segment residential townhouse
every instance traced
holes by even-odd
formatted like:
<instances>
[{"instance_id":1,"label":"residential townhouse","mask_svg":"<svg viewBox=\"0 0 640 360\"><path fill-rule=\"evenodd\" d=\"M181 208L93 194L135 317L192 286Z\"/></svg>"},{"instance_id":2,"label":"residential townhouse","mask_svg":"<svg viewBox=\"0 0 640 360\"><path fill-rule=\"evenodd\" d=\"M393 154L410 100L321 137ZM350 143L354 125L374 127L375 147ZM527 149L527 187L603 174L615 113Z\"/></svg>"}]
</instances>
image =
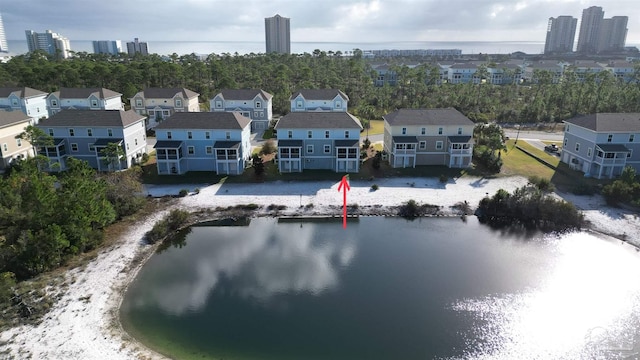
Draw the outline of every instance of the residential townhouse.
<instances>
[{"instance_id":1,"label":"residential townhouse","mask_svg":"<svg viewBox=\"0 0 640 360\"><path fill-rule=\"evenodd\" d=\"M220 111L231 112L238 112L242 115L251 119L251 131L261 131L269 128L270 123L273 118L272 101L273 96L263 90L257 89L223 89L210 100L210 111L216 112Z\"/></svg>"},{"instance_id":2,"label":"residential townhouse","mask_svg":"<svg viewBox=\"0 0 640 360\"><path fill-rule=\"evenodd\" d=\"M468 83L472 82L475 83L479 83L479 79L477 79L475 75L477 71L478 65L472 62L467 63L456 63L448 67L447 79L449 83L455 84Z\"/></svg>"},{"instance_id":3,"label":"residential townhouse","mask_svg":"<svg viewBox=\"0 0 640 360\"><path fill-rule=\"evenodd\" d=\"M184 88L147 88L137 93L130 99L131 109L139 114L147 116L147 128L155 128L159 123L176 113L183 112L199 112L200 110L198 99L199 94L191 90Z\"/></svg>"},{"instance_id":4,"label":"residential townhouse","mask_svg":"<svg viewBox=\"0 0 640 360\"><path fill-rule=\"evenodd\" d=\"M564 67L557 62L539 62L535 63L532 63L525 66L523 78L526 81L530 83L539 83L540 72L549 73L551 78L551 82L555 84L560 82L564 71Z\"/></svg>"},{"instance_id":5,"label":"residential townhouse","mask_svg":"<svg viewBox=\"0 0 640 360\"><path fill-rule=\"evenodd\" d=\"M251 157L251 145L250 141L251 127L251 119L236 112L182 112L174 114L155 127L157 141L156 146L157 170L159 175L176 175L183 174L189 171L213 171L219 174L228 174L237 175L242 173Z\"/></svg>"},{"instance_id":6,"label":"residential townhouse","mask_svg":"<svg viewBox=\"0 0 640 360\"><path fill-rule=\"evenodd\" d=\"M636 82L635 74L636 74L635 68L633 63L626 61L610 61L606 64L604 64L604 68L612 73L615 78L622 82L629 83Z\"/></svg>"},{"instance_id":7,"label":"residential townhouse","mask_svg":"<svg viewBox=\"0 0 640 360\"><path fill-rule=\"evenodd\" d=\"M34 155L31 144L27 141L23 140L18 137L32 121L31 117L20 111L12 111L0 110L0 172L4 172L16 159L24 159Z\"/></svg>"},{"instance_id":8,"label":"residential townhouse","mask_svg":"<svg viewBox=\"0 0 640 360\"><path fill-rule=\"evenodd\" d=\"M599 178L613 178L620 175L626 166L631 166L640 172L640 113L597 113L564 120L565 128L563 144L561 155L561 161L568 164L570 168L583 172L585 176Z\"/></svg>"},{"instance_id":9,"label":"residential townhouse","mask_svg":"<svg viewBox=\"0 0 640 360\"><path fill-rule=\"evenodd\" d=\"M363 128L358 118L346 112L292 112L282 117L276 125L278 144L277 158L279 171L283 173L290 172L301 172L307 169L325 169L340 172L358 172L360 164L360 150L359 141L360 133Z\"/></svg>"},{"instance_id":10,"label":"residential townhouse","mask_svg":"<svg viewBox=\"0 0 640 360\"><path fill-rule=\"evenodd\" d=\"M49 111L49 117L65 109L82 110L124 110L124 106L121 98L122 94L105 88L61 88L60 90L52 93L47 96L47 104Z\"/></svg>"},{"instance_id":11,"label":"residential townhouse","mask_svg":"<svg viewBox=\"0 0 640 360\"><path fill-rule=\"evenodd\" d=\"M473 153L473 136L474 123L460 112L452 108L443 109L400 109L383 116L384 122L384 149L388 155L390 165L395 168L413 167L423 165L443 165L452 168L470 167Z\"/></svg>"},{"instance_id":12,"label":"residential townhouse","mask_svg":"<svg viewBox=\"0 0 640 360\"><path fill-rule=\"evenodd\" d=\"M7 110L15 110L20 111L32 118L34 123L38 123L40 119L48 117L47 103L46 100L48 94L38 90L27 87L14 87L10 88L0 88L0 109Z\"/></svg>"},{"instance_id":13,"label":"residential townhouse","mask_svg":"<svg viewBox=\"0 0 640 360\"><path fill-rule=\"evenodd\" d=\"M336 89L304 89L296 92L290 97L291 107L291 112L325 111L342 112L347 112L349 99L347 95L341 91Z\"/></svg>"},{"instance_id":14,"label":"residential townhouse","mask_svg":"<svg viewBox=\"0 0 640 360\"><path fill-rule=\"evenodd\" d=\"M565 69L571 70L576 74L576 78L579 82L583 82L589 75L597 76L600 72L605 71L605 68L600 64L595 61L589 60L576 60Z\"/></svg>"},{"instance_id":15,"label":"residential townhouse","mask_svg":"<svg viewBox=\"0 0 640 360\"><path fill-rule=\"evenodd\" d=\"M88 162L91 167L100 171L114 171L128 168L140 161L142 157L147 151L145 117L130 110L63 110L40 123L38 127L53 138L54 142L53 146L39 149L40 154L49 158L49 171L63 171L67 169L66 161L69 156ZM124 151L124 156L119 163L110 163L105 157L103 151L111 142L120 145Z\"/></svg>"}]
</instances>

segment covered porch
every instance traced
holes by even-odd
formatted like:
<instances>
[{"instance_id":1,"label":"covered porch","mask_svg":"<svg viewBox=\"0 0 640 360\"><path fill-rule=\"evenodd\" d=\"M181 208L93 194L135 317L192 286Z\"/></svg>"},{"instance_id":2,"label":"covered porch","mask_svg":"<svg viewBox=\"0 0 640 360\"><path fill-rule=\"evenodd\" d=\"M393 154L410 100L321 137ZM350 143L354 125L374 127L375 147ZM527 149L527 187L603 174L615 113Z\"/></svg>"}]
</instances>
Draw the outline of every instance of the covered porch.
<instances>
[{"instance_id":1,"label":"covered porch","mask_svg":"<svg viewBox=\"0 0 640 360\"><path fill-rule=\"evenodd\" d=\"M359 139L355 139L351 140L335 140L336 155L335 170L337 172L358 172L360 163L360 146Z\"/></svg>"},{"instance_id":2,"label":"covered porch","mask_svg":"<svg viewBox=\"0 0 640 360\"><path fill-rule=\"evenodd\" d=\"M53 138L53 146L42 147L38 149L38 154L47 157L49 161L48 162L46 171L50 171L54 172L66 170L66 158L69 156L66 147L66 140L62 138Z\"/></svg>"},{"instance_id":3,"label":"covered porch","mask_svg":"<svg viewBox=\"0 0 640 360\"><path fill-rule=\"evenodd\" d=\"M451 168L463 168L471 166L472 161L473 149L473 141L472 136L450 136L447 138L448 142L448 158L449 156L448 167Z\"/></svg>"},{"instance_id":4,"label":"covered porch","mask_svg":"<svg viewBox=\"0 0 640 360\"><path fill-rule=\"evenodd\" d=\"M239 175L244 171L244 160L241 155L241 141L216 141L214 144L214 148L216 159L216 170L217 174Z\"/></svg>"},{"instance_id":5,"label":"covered porch","mask_svg":"<svg viewBox=\"0 0 640 360\"><path fill-rule=\"evenodd\" d=\"M404 168L411 167L415 168L416 162L416 151L418 143L417 137L413 136L392 136L392 151L390 155L390 165L395 168Z\"/></svg>"},{"instance_id":6,"label":"covered porch","mask_svg":"<svg viewBox=\"0 0 640 360\"><path fill-rule=\"evenodd\" d=\"M121 170L127 167L126 160L125 151L123 147L124 140L116 138L98 138L93 145L95 153L97 166L97 171L114 171ZM116 144L122 148L122 156L116 161L111 160L104 152L110 144Z\"/></svg>"},{"instance_id":7,"label":"covered porch","mask_svg":"<svg viewBox=\"0 0 640 360\"><path fill-rule=\"evenodd\" d=\"M303 144L303 140L278 140L278 154L277 152L278 169L280 173L298 172L302 172L301 151Z\"/></svg>"},{"instance_id":8,"label":"covered porch","mask_svg":"<svg viewBox=\"0 0 640 360\"><path fill-rule=\"evenodd\" d=\"M627 163L627 158L631 152L627 147L621 144L596 144L595 151L595 158L588 173L592 176L600 179L604 177L610 179L621 175Z\"/></svg>"},{"instance_id":9,"label":"covered porch","mask_svg":"<svg viewBox=\"0 0 640 360\"><path fill-rule=\"evenodd\" d=\"M188 170L185 165L183 150L183 141L157 141L154 147L156 149L157 171L159 175L177 175L186 173Z\"/></svg>"}]
</instances>

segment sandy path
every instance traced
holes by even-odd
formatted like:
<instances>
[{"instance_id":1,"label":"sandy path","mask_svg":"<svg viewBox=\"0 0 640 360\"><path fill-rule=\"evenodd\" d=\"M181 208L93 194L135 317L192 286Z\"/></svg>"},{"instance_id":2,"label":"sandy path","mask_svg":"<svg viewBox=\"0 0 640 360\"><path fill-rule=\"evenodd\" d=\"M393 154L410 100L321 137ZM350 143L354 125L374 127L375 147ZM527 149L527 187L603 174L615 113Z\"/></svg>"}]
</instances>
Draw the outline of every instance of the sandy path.
<instances>
[{"instance_id":1,"label":"sandy path","mask_svg":"<svg viewBox=\"0 0 640 360\"><path fill-rule=\"evenodd\" d=\"M4 346L9 355L17 359L129 359L162 358L129 339L119 328L116 316L122 288L136 275L131 266L135 258L151 249L142 242L144 234L171 209L165 208L129 230L113 247L106 249L83 269L75 269L66 274L70 285L63 296L39 325L16 327L0 334L0 341L7 342ZM146 187L150 195L157 196L178 193L180 189L187 188L193 191L198 188L200 192L178 200L174 206L192 209L254 203L265 207L271 204L288 206L281 213L287 215L299 213L301 205L313 204L312 212L318 214L339 214L343 196L337 191L338 182L284 182L253 184L154 186ZM527 179L519 177L489 179L465 177L442 184L436 179L412 178L376 179L379 190L371 192L371 185L375 182L353 181L348 196L348 203L363 206L397 206L411 199L418 202L442 206L444 211L452 211L449 207L465 200L474 206L487 194L492 194L500 188L510 191L525 184ZM610 234L619 235L626 234L627 240L640 245L640 219L621 210L605 207L600 196L580 197L564 194L558 194L585 210L586 217L598 229Z\"/></svg>"}]
</instances>

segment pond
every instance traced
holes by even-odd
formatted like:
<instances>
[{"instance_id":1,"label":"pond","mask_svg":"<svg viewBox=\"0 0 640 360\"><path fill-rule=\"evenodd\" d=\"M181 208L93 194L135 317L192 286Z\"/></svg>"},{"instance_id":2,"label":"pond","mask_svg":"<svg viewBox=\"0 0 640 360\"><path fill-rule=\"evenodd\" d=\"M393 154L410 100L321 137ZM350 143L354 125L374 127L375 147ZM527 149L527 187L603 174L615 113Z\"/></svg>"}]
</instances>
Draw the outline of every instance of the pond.
<instances>
[{"instance_id":1,"label":"pond","mask_svg":"<svg viewBox=\"0 0 640 360\"><path fill-rule=\"evenodd\" d=\"M579 231L562 235L522 234L493 230L478 223L476 218L431 218L408 221L401 218L366 217L351 221L344 230L341 220L310 220L288 221L265 217L237 223L213 222L189 228L173 245L153 255L128 288L121 307L121 321L126 330L144 344L164 354L179 359L405 359L624 358L640 351L640 257L635 249L618 241Z\"/></svg>"}]
</instances>

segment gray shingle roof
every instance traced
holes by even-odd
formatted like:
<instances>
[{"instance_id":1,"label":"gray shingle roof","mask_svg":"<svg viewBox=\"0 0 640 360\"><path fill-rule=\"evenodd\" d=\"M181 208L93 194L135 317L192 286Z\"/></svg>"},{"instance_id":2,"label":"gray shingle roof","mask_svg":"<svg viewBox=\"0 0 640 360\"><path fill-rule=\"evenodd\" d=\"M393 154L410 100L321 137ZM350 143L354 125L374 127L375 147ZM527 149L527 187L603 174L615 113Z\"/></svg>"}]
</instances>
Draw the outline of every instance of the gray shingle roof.
<instances>
[{"instance_id":1,"label":"gray shingle roof","mask_svg":"<svg viewBox=\"0 0 640 360\"><path fill-rule=\"evenodd\" d=\"M121 110L63 110L40 122L39 127L44 128L52 126L56 126L71 127L76 126L83 127L87 126L98 127L126 127L134 123L145 119L145 116L137 114L134 110L125 111Z\"/></svg>"},{"instance_id":2,"label":"gray shingle roof","mask_svg":"<svg viewBox=\"0 0 640 360\"><path fill-rule=\"evenodd\" d=\"M16 93L17 96L21 98L27 98L40 95L46 95L48 94L39 90L27 87L20 87L22 88L14 87L9 87L7 88L0 88L0 97L5 98L12 94L12 93Z\"/></svg>"},{"instance_id":3,"label":"gray shingle roof","mask_svg":"<svg viewBox=\"0 0 640 360\"><path fill-rule=\"evenodd\" d=\"M572 124L598 132L640 132L640 113L598 113L572 118L564 121L567 123Z\"/></svg>"},{"instance_id":4,"label":"gray shingle roof","mask_svg":"<svg viewBox=\"0 0 640 360\"><path fill-rule=\"evenodd\" d=\"M625 146L621 144L612 144L606 143L608 144L596 144L596 146L603 150L605 152L620 152L627 153L631 151Z\"/></svg>"},{"instance_id":5,"label":"gray shingle roof","mask_svg":"<svg viewBox=\"0 0 640 360\"><path fill-rule=\"evenodd\" d=\"M0 110L0 127L4 127L18 123L30 121L32 118L25 114L21 111L8 111Z\"/></svg>"},{"instance_id":6,"label":"gray shingle roof","mask_svg":"<svg viewBox=\"0 0 640 360\"><path fill-rule=\"evenodd\" d=\"M361 130L363 128L359 120L351 114L344 112L294 112L286 115L279 120L275 127L277 129L357 129Z\"/></svg>"},{"instance_id":7,"label":"gray shingle roof","mask_svg":"<svg viewBox=\"0 0 640 360\"><path fill-rule=\"evenodd\" d=\"M333 100L336 96L340 96L345 100L349 100L348 96L343 92L337 89L302 89L292 94L291 98L290 96L290 100L295 99L298 95L302 95L305 99L310 100Z\"/></svg>"},{"instance_id":8,"label":"gray shingle roof","mask_svg":"<svg viewBox=\"0 0 640 360\"><path fill-rule=\"evenodd\" d=\"M178 94L180 94L183 98L190 99L199 96L199 94L191 90L184 88L146 88L141 92L145 98L172 98Z\"/></svg>"},{"instance_id":9,"label":"gray shingle roof","mask_svg":"<svg viewBox=\"0 0 640 360\"><path fill-rule=\"evenodd\" d=\"M103 88L60 88L58 92L51 93L60 99L85 99L92 95L96 96L100 99L105 99L122 96L122 94L109 89Z\"/></svg>"},{"instance_id":10,"label":"gray shingle roof","mask_svg":"<svg viewBox=\"0 0 640 360\"><path fill-rule=\"evenodd\" d=\"M250 124L251 120L237 112L176 112L167 119L161 122L155 129L200 129L223 130L227 129L234 130L243 129Z\"/></svg>"},{"instance_id":11,"label":"gray shingle roof","mask_svg":"<svg viewBox=\"0 0 640 360\"><path fill-rule=\"evenodd\" d=\"M400 125L473 125L473 122L457 110L453 108L440 108L436 109L399 109L382 117L388 123L393 126Z\"/></svg>"},{"instance_id":12,"label":"gray shingle roof","mask_svg":"<svg viewBox=\"0 0 640 360\"><path fill-rule=\"evenodd\" d=\"M268 93L263 90L259 89L224 89L219 92L225 100L253 100L256 96L260 95L267 100L273 97L272 94Z\"/></svg>"}]
</instances>

